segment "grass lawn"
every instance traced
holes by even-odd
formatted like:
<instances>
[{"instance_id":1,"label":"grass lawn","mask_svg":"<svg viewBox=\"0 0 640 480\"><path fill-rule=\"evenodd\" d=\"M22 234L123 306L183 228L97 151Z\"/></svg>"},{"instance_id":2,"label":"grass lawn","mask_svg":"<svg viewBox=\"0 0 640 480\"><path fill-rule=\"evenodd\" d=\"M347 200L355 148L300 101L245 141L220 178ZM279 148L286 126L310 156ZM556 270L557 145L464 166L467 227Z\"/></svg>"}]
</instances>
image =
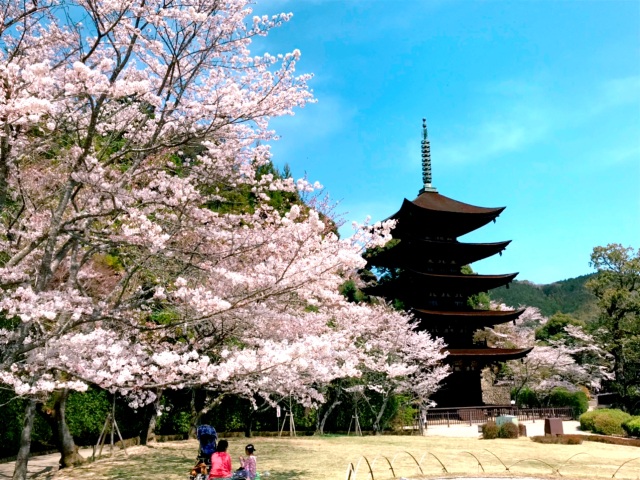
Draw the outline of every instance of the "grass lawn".
<instances>
[{"instance_id":1,"label":"grass lawn","mask_svg":"<svg viewBox=\"0 0 640 480\"><path fill-rule=\"evenodd\" d=\"M257 437L250 439L256 447L259 471L270 471L269 480L292 480L305 479L322 480L345 479L348 463L359 464L355 480L372 479L364 456L372 466L374 479L383 480L402 477L414 479L446 476L440 463L444 464L449 474L488 477L521 476L559 477L558 470L563 479L611 478L621 464L630 461L616 473L615 478L636 479L640 477L640 448L585 442L581 445L546 445L535 443L527 438L486 440L466 438L404 436L359 437L324 437L271 438ZM91 479L100 480L130 480L136 479L187 480L197 452L197 441L184 441L153 444L149 447L134 447L129 449L129 457L125 458L121 452L112 458L107 457L83 466L58 472L53 478L59 480ZM231 438L229 451L235 468L240 465L238 459L249 440L244 438ZM394 467L395 478L387 461L383 456L387 457ZM416 461L420 464L425 475L421 475Z\"/></svg>"}]
</instances>

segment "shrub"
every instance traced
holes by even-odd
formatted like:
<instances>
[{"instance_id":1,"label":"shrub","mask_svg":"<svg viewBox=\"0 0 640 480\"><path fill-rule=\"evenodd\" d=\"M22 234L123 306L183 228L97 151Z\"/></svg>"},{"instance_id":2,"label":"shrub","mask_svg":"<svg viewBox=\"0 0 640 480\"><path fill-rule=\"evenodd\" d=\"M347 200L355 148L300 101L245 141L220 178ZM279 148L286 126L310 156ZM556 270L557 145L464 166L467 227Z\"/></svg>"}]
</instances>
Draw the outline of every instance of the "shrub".
<instances>
[{"instance_id":1,"label":"shrub","mask_svg":"<svg viewBox=\"0 0 640 480\"><path fill-rule=\"evenodd\" d=\"M572 407L574 418L576 418L588 410L588 398L585 392L579 391L571 392L563 388L556 388L549 394L549 405L555 407Z\"/></svg>"},{"instance_id":2,"label":"shrub","mask_svg":"<svg viewBox=\"0 0 640 480\"><path fill-rule=\"evenodd\" d=\"M627 438L619 437L615 437L600 435L583 435L584 440L608 444L617 445L624 445L629 446L640 447L640 439Z\"/></svg>"},{"instance_id":3,"label":"shrub","mask_svg":"<svg viewBox=\"0 0 640 480\"><path fill-rule=\"evenodd\" d=\"M625 433L622 427L623 423L631 419L629 414L620 410L612 409L600 409L589 412L587 412L580 416L580 426L582 430L587 430L604 435L624 435Z\"/></svg>"},{"instance_id":4,"label":"shrub","mask_svg":"<svg viewBox=\"0 0 640 480\"><path fill-rule=\"evenodd\" d=\"M532 390L527 388L523 388L519 393L517 397L518 406L523 407L527 407L531 408L540 407L540 400L537 394ZM515 392L512 390L512 397L515 397Z\"/></svg>"},{"instance_id":5,"label":"shrub","mask_svg":"<svg viewBox=\"0 0 640 480\"><path fill-rule=\"evenodd\" d=\"M634 416L622 424L622 427L629 436L640 437L640 416Z\"/></svg>"},{"instance_id":6,"label":"shrub","mask_svg":"<svg viewBox=\"0 0 640 480\"><path fill-rule=\"evenodd\" d=\"M11 456L17 453L21 432L25 406L26 402L22 399L16 399L12 392L0 390L0 458Z\"/></svg>"},{"instance_id":7,"label":"shrub","mask_svg":"<svg viewBox=\"0 0 640 480\"><path fill-rule=\"evenodd\" d=\"M500 426L498 434L499 438L511 438L509 439L518 438L519 430L518 426L514 423L508 422Z\"/></svg>"},{"instance_id":8,"label":"shrub","mask_svg":"<svg viewBox=\"0 0 640 480\"><path fill-rule=\"evenodd\" d=\"M566 441L566 444L571 445L579 445L583 443L583 437L582 439L580 435L569 435L565 437Z\"/></svg>"},{"instance_id":9,"label":"shrub","mask_svg":"<svg viewBox=\"0 0 640 480\"><path fill-rule=\"evenodd\" d=\"M96 442L104 425L107 416L111 409L111 402L106 391L91 386L86 392L72 392L67 401L66 415L68 426L76 444L81 445L90 445Z\"/></svg>"},{"instance_id":10,"label":"shrub","mask_svg":"<svg viewBox=\"0 0 640 480\"><path fill-rule=\"evenodd\" d=\"M496 422L490 421L492 422L488 422L482 426L482 434L484 439L493 439L498 438L500 429L495 423Z\"/></svg>"},{"instance_id":11,"label":"shrub","mask_svg":"<svg viewBox=\"0 0 640 480\"><path fill-rule=\"evenodd\" d=\"M592 431L595 433L605 435L613 435L624 436L625 432L622 427L622 423L623 423L620 419L613 416L606 415L597 416L594 420L594 427Z\"/></svg>"},{"instance_id":12,"label":"shrub","mask_svg":"<svg viewBox=\"0 0 640 480\"><path fill-rule=\"evenodd\" d=\"M554 436L535 436L531 437L531 440L538 443L547 444L556 444L573 445L577 445L582 444L584 439L582 435L558 435Z\"/></svg>"},{"instance_id":13,"label":"shrub","mask_svg":"<svg viewBox=\"0 0 640 480\"><path fill-rule=\"evenodd\" d=\"M582 414L579 418L580 425L580 429L584 431L589 431L593 429L593 422L595 418L597 410L593 410Z\"/></svg>"}]
</instances>

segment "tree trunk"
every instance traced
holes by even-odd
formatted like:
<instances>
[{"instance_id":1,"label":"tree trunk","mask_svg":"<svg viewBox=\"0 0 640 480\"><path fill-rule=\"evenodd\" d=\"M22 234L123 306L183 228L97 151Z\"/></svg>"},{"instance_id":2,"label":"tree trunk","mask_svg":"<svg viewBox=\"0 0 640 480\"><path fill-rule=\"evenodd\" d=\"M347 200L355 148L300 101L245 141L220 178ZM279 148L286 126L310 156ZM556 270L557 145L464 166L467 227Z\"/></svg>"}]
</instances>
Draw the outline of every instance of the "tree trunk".
<instances>
[{"instance_id":1,"label":"tree trunk","mask_svg":"<svg viewBox=\"0 0 640 480\"><path fill-rule=\"evenodd\" d=\"M245 422L245 427L244 432L246 437L250 438L252 435L252 429L254 421L254 412L250 412L247 416Z\"/></svg>"},{"instance_id":2,"label":"tree trunk","mask_svg":"<svg viewBox=\"0 0 640 480\"><path fill-rule=\"evenodd\" d=\"M26 480L27 476L27 469L30 450L31 439L32 431L36 408L36 404L35 400L29 400L26 407L23 428L21 433L19 453L16 460L14 472L12 480Z\"/></svg>"},{"instance_id":3,"label":"tree trunk","mask_svg":"<svg viewBox=\"0 0 640 480\"><path fill-rule=\"evenodd\" d=\"M419 406L418 417L419 415L418 422L419 432L421 436L422 436L426 435L427 427L427 413L423 406Z\"/></svg>"},{"instance_id":4,"label":"tree trunk","mask_svg":"<svg viewBox=\"0 0 640 480\"><path fill-rule=\"evenodd\" d=\"M157 423L158 411L161 405L162 394L163 394L162 390L155 391L156 394L156 400L148 408L150 411L149 417L149 421L146 429L141 430L140 441L140 445L147 445L147 443L155 440L155 431Z\"/></svg>"},{"instance_id":5,"label":"tree trunk","mask_svg":"<svg viewBox=\"0 0 640 480\"><path fill-rule=\"evenodd\" d=\"M389 395L386 395L378 412L373 423L372 427L375 433L375 435L381 435L381 427L380 423L384 413L389 399Z\"/></svg>"},{"instance_id":6,"label":"tree trunk","mask_svg":"<svg viewBox=\"0 0 640 480\"><path fill-rule=\"evenodd\" d=\"M189 438L196 438L197 434L197 428L200 424L202 418L213 408L220 404L225 396L225 394L216 394L213 392L207 392L202 403L202 407L198 408L196 397L196 391L194 388L191 403L191 426L189 432Z\"/></svg>"},{"instance_id":7,"label":"tree trunk","mask_svg":"<svg viewBox=\"0 0 640 480\"><path fill-rule=\"evenodd\" d=\"M197 428L199 425L200 420L202 416L202 412L197 408L196 403L196 389L192 389L191 394L192 392L190 406L191 425L188 434L188 438L193 439L197 438Z\"/></svg>"},{"instance_id":8,"label":"tree trunk","mask_svg":"<svg viewBox=\"0 0 640 480\"><path fill-rule=\"evenodd\" d=\"M341 404L343 402L340 400L335 400L329 407L325 412L322 417L322 418L317 425L317 433L321 435L324 435L324 427L329 416L335 408Z\"/></svg>"},{"instance_id":9,"label":"tree trunk","mask_svg":"<svg viewBox=\"0 0 640 480\"><path fill-rule=\"evenodd\" d=\"M65 389L57 394L54 407L54 414L56 422L58 445L61 455L60 464L60 468L64 468L80 464L84 462L84 458L78 453L78 449L69 430L66 420L66 404L69 394L69 390Z\"/></svg>"}]
</instances>

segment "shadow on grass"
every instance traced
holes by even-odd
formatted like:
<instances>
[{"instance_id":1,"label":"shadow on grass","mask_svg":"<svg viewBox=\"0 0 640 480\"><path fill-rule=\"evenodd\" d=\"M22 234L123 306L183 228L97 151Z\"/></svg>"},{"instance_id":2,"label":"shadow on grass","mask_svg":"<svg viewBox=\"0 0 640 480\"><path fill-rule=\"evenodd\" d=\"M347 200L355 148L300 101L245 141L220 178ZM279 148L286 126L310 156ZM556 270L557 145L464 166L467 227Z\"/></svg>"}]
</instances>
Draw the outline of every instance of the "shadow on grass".
<instances>
[{"instance_id":1,"label":"shadow on grass","mask_svg":"<svg viewBox=\"0 0 640 480\"><path fill-rule=\"evenodd\" d=\"M129 458L122 456L111 458L106 458L71 469L60 472L56 478L73 480L91 477L94 480L143 480L147 479L180 480L188 479L189 472L195 463L195 459L190 457L185 450L167 448L157 449L150 449L140 454L130 455Z\"/></svg>"},{"instance_id":2,"label":"shadow on grass","mask_svg":"<svg viewBox=\"0 0 640 480\"><path fill-rule=\"evenodd\" d=\"M27 478L31 479L48 480L52 478L56 470L52 467L47 467L37 471L29 470ZM0 480L6 479L9 480L13 479L13 474L8 474L0 473Z\"/></svg>"},{"instance_id":3,"label":"shadow on grass","mask_svg":"<svg viewBox=\"0 0 640 480\"><path fill-rule=\"evenodd\" d=\"M294 480L309 479L309 471L293 470L274 470L270 472L270 476L276 479L281 480L279 479L286 480Z\"/></svg>"},{"instance_id":4,"label":"shadow on grass","mask_svg":"<svg viewBox=\"0 0 640 480\"><path fill-rule=\"evenodd\" d=\"M117 465L110 465L106 472L105 479L133 480L156 479L160 478L168 480L178 479L183 480L187 478L190 470L195 463L195 461L182 455L165 450L162 452L155 452L151 455L137 456L135 462L130 462L123 458Z\"/></svg>"}]
</instances>

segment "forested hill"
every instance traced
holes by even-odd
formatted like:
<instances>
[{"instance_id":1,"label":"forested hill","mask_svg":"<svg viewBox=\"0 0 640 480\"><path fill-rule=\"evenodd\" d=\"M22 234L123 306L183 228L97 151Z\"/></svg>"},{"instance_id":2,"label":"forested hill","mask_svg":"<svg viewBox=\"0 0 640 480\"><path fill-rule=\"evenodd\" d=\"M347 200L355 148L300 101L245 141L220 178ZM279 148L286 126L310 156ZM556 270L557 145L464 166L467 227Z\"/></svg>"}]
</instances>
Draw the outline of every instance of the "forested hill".
<instances>
[{"instance_id":1,"label":"forested hill","mask_svg":"<svg viewBox=\"0 0 640 480\"><path fill-rule=\"evenodd\" d=\"M594 319L597 315L596 298L586 289L585 284L594 274L590 274L545 285L537 285L527 281L515 281L510 284L509 288L501 287L490 291L491 300L515 307L522 305L539 307L543 315L548 317L558 312L570 314L579 319L586 321Z\"/></svg>"}]
</instances>

